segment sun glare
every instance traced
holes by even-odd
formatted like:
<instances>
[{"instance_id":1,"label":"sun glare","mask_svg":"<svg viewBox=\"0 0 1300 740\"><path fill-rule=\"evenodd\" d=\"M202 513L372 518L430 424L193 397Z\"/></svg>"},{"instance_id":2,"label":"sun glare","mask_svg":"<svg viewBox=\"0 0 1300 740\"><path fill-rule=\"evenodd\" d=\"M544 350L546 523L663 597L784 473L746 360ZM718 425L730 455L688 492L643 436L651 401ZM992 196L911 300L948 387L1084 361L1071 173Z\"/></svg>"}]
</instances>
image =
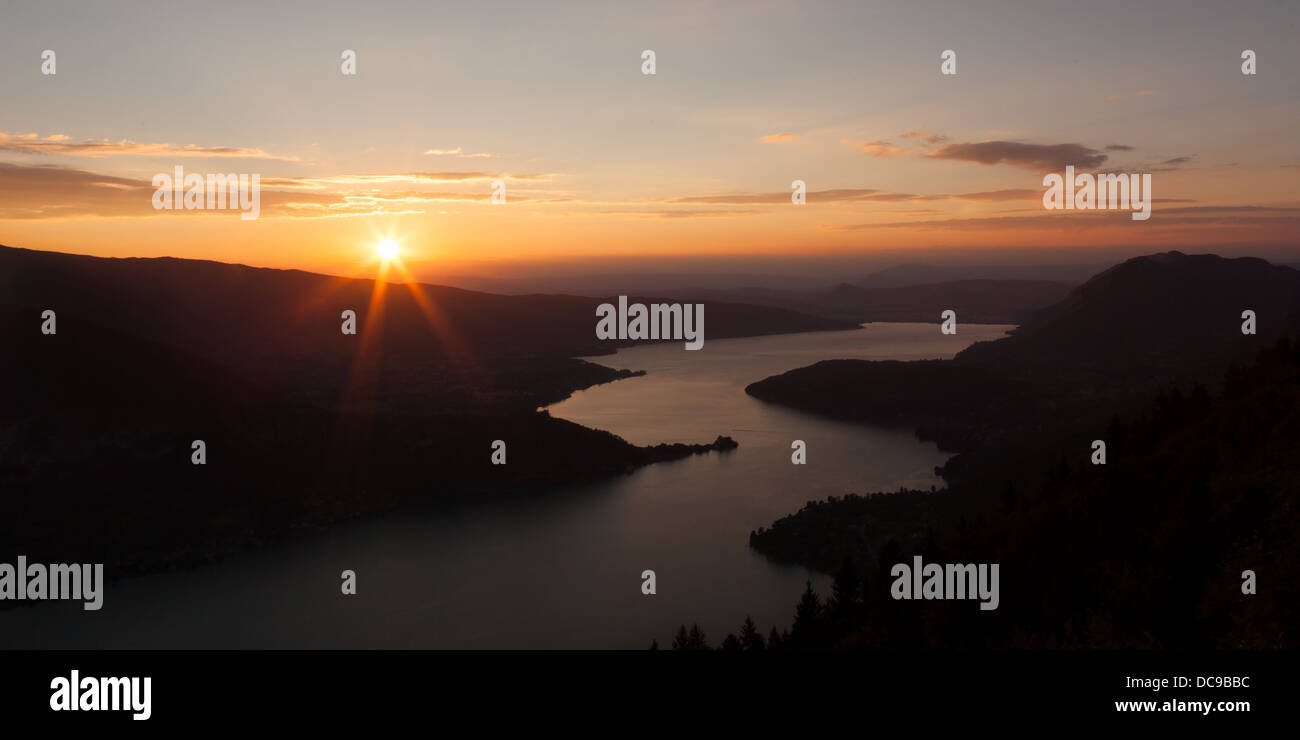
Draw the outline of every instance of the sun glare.
<instances>
[{"instance_id":1,"label":"sun glare","mask_svg":"<svg viewBox=\"0 0 1300 740\"><path fill-rule=\"evenodd\" d=\"M379 257L385 261L394 259L398 256L399 252L398 244L392 239L384 239L376 243L375 250Z\"/></svg>"}]
</instances>

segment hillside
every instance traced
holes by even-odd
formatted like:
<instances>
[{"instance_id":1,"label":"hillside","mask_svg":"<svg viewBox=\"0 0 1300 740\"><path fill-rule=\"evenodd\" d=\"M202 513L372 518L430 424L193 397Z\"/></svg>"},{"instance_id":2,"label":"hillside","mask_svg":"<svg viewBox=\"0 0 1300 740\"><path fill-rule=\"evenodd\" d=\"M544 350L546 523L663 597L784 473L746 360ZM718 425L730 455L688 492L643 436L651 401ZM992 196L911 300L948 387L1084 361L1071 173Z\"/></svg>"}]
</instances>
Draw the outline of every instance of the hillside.
<instances>
[{"instance_id":1,"label":"hillside","mask_svg":"<svg viewBox=\"0 0 1300 740\"><path fill-rule=\"evenodd\" d=\"M241 376L304 401L333 406L344 393L387 405L387 409L478 412L489 406L529 410L591 383L592 370L570 357L611 353L619 344L595 339L595 307L607 299L556 295L502 296L437 286L392 284L212 262L175 259L106 259L0 247L0 304L29 307L37 318L43 309L56 309L61 326L85 321L192 353L227 366ZM710 302L706 307L705 338L710 339L803 331L856 328L852 323L808 316L776 308ZM356 311L357 336L342 336L340 314L345 310ZM630 296L631 302L655 300Z\"/></svg>"},{"instance_id":2,"label":"hillside","mask_svg":"<svg viewBox=\"0 0 1300 740\"><path fill-rule=\"evenodd\" d=\"M1171 392L1107 429L1110 455L1106 465L1092 465L1080 449L1059 449L1052 473L1038 486L988 489L959 483L948 490L838 497L815 503L751 535L751 545L772 557L837 573L836 592L849 598L829 600L823 613L802 606L784 645L797 648L1026 648L1286 649L1299 643L1300 598L1290 584L1296 583L1300 520L1300 342L1283 340L1227 373L1221 394ZM1001 602L996 612L981 612L970 602L900 602L889 599L890 566L919 554L925 562L999 563ZM1242 593L1244 571L1276 587Z\"/></svg>"},{"instance_id":3,"label":"hillside","mask_svg":"<svg viewBox=\"0 0 1300 740\"><path fill-rule=\"evenodd\" d=\"M1036 313L1008 338L974 344L949 361L891 362L825 361L753 383L746 390L756 398L826 415L910 427L951 451L998 456L1015 454L1026 460L1025 471L1043 467L1032 459L1036 448L1065 442L1072 434L1084 435L1072 443L1087 446L1112 416L1146 402L1159 389L1201 383L1215 388L1229 363L1250 358L1257 349L1300 330L1300 272L1250 258L1232 259L1172 252L1132 259L1102 273L1070 292L1063 300ZM958 455L945 468L949 477L979 471L968 455ZM1242 336L1240 315L1245 308L1257 312L1258 335Z\"/></svg>"},{"instance_id":4,"label":"hillside","mask_svg":"<svg viewBox=\"0 0 1300 740\"><path fill-rule=\"evenodd\" d=\"M547 488L625 473L647 463L731 449L736 443L702 429L700 443L636 447L616 436L551 417L535 409L579 389L632 374L573 359L575 355L613 351L594 339L596 299L567 296L500 296L433 286L379 285L369 281L180 259L105 259L0 248L0 382L7 390L0 404L0 549L55 561L105 562L116 575L209 560L302 526L319 525L403 505L479 496L540 494ZM770 308L711 304L706 307L705 338L854 326ZM357 311L358 335L340 332L342 310ZM507 442L507 465L491 464L492 440ZM57 333L43 335L41 313L56 310ZM191 464L193 440L206 443L207 464Z\"/></svg>"}]
</instances>

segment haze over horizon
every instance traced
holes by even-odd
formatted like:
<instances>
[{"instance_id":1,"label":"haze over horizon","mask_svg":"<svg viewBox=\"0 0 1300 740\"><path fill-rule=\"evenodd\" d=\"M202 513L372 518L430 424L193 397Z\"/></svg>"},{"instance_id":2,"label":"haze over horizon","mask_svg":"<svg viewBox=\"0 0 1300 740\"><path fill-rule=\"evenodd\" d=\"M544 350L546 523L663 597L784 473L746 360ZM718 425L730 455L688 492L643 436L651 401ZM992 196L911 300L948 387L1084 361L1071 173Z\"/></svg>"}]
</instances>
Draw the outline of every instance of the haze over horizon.
<instances>
[{"instance_id":1,"label":"haze over horizon","mask_svg":"<svg viewBox=\"0 0 1300 740\"><path fill-rule=\"evenodd\" d=\"M0 245L103 256L170 256L373 278L375 242L394 238L412 278L429 283L534 279L618 271L782 275L811 282L909 263L1099 265L1169 248L1297 262L1300 97L1288 73L1300 60L1286 4L1147 3L1139 8L1109 0L1038 14L1033 3L907 4L671 3L615 9L583 2L411 8L389 3L270 6L235 1L214 9L132 3L75 8L53 2L10 9L0 43ZM1042 209L1042 176L1069 165L1096 171L1153 173L1155 204L1150 221L1132 222L1125 213L1055 213ZM247 222L231 211L154 211L151 178L179 166L187 172L261 174L261 215ZM1258 75L1240 74L1242 49L1258 53ZM356 51L357 75L340 74L340 53ZM58 52L57 75L41 74L42 51ZM790 204L793 180L807 182L807 205ZM957 54L957 75L940 75L941 52ZM642 51L655 50L657 73L642 75ZM507 203L490 203L493 180L506 183Z\"/></svg>"}]
</instances>

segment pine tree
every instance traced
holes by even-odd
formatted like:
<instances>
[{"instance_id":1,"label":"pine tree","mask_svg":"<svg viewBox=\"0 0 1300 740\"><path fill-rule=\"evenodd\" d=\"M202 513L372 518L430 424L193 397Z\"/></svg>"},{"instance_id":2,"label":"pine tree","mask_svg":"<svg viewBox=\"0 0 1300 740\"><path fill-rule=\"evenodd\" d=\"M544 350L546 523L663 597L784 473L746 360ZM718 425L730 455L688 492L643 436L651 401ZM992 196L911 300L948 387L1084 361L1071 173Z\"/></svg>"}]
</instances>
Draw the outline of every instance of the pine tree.
<instances>
[{"instance_id":1,"label":"pine tree","mask_svg":"<svg viewBox=\"0 0 1300 740\"><path fill-rule=\"evenodd\" d=\"M795 619L790 632L792 641L800 648L815 648L820 646L822 629L821 620L824 610L823 606L812 585L810 579L806 583L806 588L796 609Z\"/></svg>"},{"instance_id":2,"label":"pine tree","mask_svg":"<svg viewBox=\"0 0 1300 740\"><path fill-rule=\"evenodd\" d=\"M693 650L704 650L708 649L707 639L704 633L701 629L698 624L693 624L689 633L688 642L688 649Z\"/></svg>"},{"instance_id":3,"label":"pine tree","mask_svg":"<svg viewBox=\"0 0 1300 740\"><path fill-rule=\"evenodd\" d=\"M741 643L734 633L728 633L722 644L721 649L725 651L740 651L742 648Z\"/></svg>"},{"instance_id":4,"label":"pine tree","mask_svg":"<svg viewBox=\"0 0 1300 740\"><path fill-rule=\"evenodd\" d=\"M740 632L740 639L741 647L745 650L751 651L762 650L765 648L763 635L761 635L751 617L747 616Z\"/></svg>"},{"instance_id":5,"label":"pine tree","mask_svg":"<svg viewBox=\"0 0 1300 740\"><path fill-rule=\"evenodd\" d=\"M773 626L770 631L767 641L767 650L781 650L784 644L784 640L781 634L777 630L775 626Z\"/></svg>"},{"instance_id":6,"label":"pine tree","mask_svg":"<svg viewBox=\"0 0 1300 740\"><path fill-rule=\"evenodd\" d=\"M672 648L674 650L686 650L690 649L690 640L685 626L683 623L674 637Z\"/></svg>"}]
</instances>

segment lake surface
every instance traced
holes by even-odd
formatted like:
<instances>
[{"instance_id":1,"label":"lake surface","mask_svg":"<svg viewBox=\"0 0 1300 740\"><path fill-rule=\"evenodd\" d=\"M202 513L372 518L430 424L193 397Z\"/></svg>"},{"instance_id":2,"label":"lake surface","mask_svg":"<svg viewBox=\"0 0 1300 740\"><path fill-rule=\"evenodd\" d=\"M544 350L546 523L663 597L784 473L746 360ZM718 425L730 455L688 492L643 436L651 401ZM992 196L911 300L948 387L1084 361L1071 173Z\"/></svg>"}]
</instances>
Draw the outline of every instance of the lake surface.
<instances>
[{"instance_id":1,"label":"lake surface","mask_svg":"<svg viewBox=\"0 0 1300 740\"><path fill-rule=\"evenodd\" d=\"M870 324L862 330L705 341L702 351L686 351L680 342L641 346L588 360L613 367L646 370L648 375L596 386L550 407L552 415L618 434L633 443L710 442L721 433L739 441L739 449L644 467L620 478L530 498L412 509L299 534L274 545L192 571L146 576L108 584L100 612L85 612L79 602L52 602L0 612L0 648L646 648L654 637L667 648L678 624L698 622L714 646L750 614L762 631L788 628L806 578L825 596L830 578L770 561L748 548L748 533L825 496L940 485L932 470L948 458L932 444L918 442L910 432L826 420L757 401L742 390L751 382L827 358L920 359L949 357L974 341L999 338L1011 326L963 325L958 336L942 336L936 324ZM347 568L357 572L357 595L340 594L340 573ZM798 438L807 444L807 465L791 464L791 443ZM657 595L641 594L641 572L656 571Z\"/></svg>"}]
</instances>

